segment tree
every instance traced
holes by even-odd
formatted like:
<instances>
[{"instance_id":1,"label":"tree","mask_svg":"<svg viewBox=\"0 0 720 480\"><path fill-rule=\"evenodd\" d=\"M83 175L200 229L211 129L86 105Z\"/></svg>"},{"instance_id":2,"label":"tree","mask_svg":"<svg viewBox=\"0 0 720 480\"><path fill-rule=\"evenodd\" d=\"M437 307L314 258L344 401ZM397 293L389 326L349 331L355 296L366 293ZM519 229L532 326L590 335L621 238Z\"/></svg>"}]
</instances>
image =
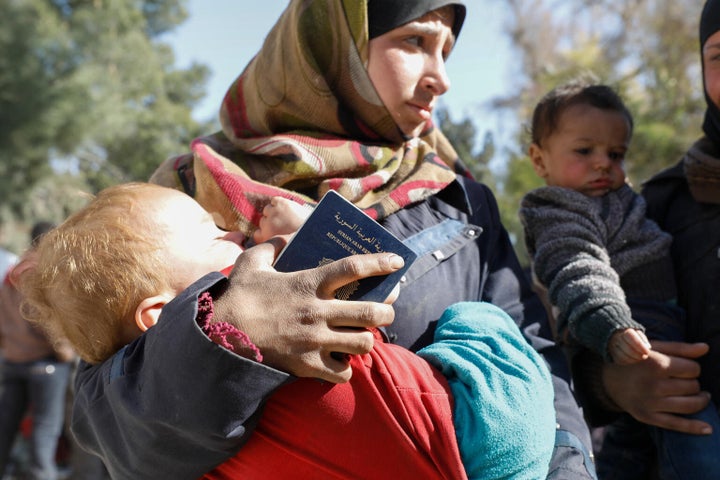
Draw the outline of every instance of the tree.
<instances>
[{"instance_id":1,"label":"tree","mask_svg":"<svg viewBox=\"0 0 720 480\"><path fill-rule=\"evenodd\" d=\"M477 130L471 119L467 117L457 122L452 120L449 111L446 107L442 106L437 109L438 128L443 132L455 149L459 157L470 171L475 179L491 186L495 184L489 164L495 153L495 147L493 137L490 132L486 132L483 139L483 143L479 151L477 151L476 144Z\"/></svg>"},{"instance_id":2,"label":"tree","mask_svg":"<svg viewBox=\"0 0 720 480\"><path fill-rule=\"evenodd\" d=\"M28 196L28 201L22 205L20 213L11 211L7 205L0 207L0 223L3 227L3 237L1 238L3 247L18 254L22 253L27 248L32 226L36 221L48 221L59 224L72 213L87 203L91 197L88 186L80 176L64 173L42 178L36 183Z\"/></svg>"},{"instance_id":3,"label":"tree","mask_svg":"<svg viewBox=\"0 0 720 480\"><path fill-rule=\"evenodd\" d=\"M199 124L191 116L192 107L203 97L208 68L195 64L184 70L175 69L172 50L162 42L162 34L177 26L186 16L184 0L6 0L0 22L0 129L0 187L5 193L0 202L19 216L34 185L60 168L82 177L92 192L119 181L146 180L155 167L168 156L186 151L189 140L210 128Z\"/></svg>"}]
</instances>

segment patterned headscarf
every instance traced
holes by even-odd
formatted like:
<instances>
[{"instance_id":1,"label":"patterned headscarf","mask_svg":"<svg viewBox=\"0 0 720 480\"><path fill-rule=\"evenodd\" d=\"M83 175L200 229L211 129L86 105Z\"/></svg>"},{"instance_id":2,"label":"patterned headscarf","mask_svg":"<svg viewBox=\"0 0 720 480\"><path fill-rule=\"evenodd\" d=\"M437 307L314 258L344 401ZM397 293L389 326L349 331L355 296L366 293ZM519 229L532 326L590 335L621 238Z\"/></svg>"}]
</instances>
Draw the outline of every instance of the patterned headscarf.
<instances>
[{"instance_id":1,"label":"patterned headscarf","mask_svg":"<svg viewBox=\"0 0 720 480\"><path fill-rule=\"evenodd\" d=\"M330 189L335 190L375 218L379 219L436 193L454 180L457 172L466 173L447 139L430 124L419 138L406 139L379 98L366 70L368 58L367 0L292 0L268 35L262 48L226 93L220 112L222 131L210 136L196 139L192 144L192 155L169 160L155 173L151 181L172 186L182 181L185 189L216 217L219 225L248 232L253 230L269 197L278 194L302 203L312 203Z\"/></svg>"},{"instance_id":2,"label":"patterned headscarf","mask_svg":"<svg viewBox=\"0 0 720 480\"><path fill-rule=\"evenodd\" d=\"M702 62L702 51L705 44L709 37L720 30L720 0L708 0L705 5L701 15L699 31L701 55L701 62L704 70L704 62ZM703 84L707 107L703 124L703 129L706 136L720 149L720 110L708 95L703 80Z\"/></svg>"}]
</instances>

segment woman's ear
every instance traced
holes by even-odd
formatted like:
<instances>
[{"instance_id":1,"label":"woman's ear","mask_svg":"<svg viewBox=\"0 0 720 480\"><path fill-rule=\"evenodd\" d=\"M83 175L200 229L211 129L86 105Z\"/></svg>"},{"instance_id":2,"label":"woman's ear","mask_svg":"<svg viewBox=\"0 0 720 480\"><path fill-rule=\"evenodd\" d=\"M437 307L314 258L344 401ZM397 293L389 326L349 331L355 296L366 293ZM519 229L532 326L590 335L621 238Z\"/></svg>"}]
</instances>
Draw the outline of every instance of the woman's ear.
<instances>
[{"instance_id":1,"label":"woman's ear","mask_svg":"<svg viewBox=\"0 0 720 480\"><path fill-rule=\"evenodd\" d=\"M143 299L136 309L135 316L135 322L139 329L144 332L156 324L159 318L162 308L173 298L165 294L162 294Z\"/></svg>"}]
</instances>

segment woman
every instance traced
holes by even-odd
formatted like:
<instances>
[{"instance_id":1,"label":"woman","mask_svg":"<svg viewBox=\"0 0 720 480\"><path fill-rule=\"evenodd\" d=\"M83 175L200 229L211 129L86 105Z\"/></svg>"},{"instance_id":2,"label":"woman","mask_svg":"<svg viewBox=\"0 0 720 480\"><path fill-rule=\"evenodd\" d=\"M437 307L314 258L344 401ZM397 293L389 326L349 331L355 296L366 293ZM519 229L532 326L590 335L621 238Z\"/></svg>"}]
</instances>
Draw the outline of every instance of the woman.
<instances>
[{"instance_id":1,"label":"woman","mask_svg":"<svg viewBox=\"0 0 720 480\"><path fill-rule=\"evenodd\" d=\"M221 110L222 132L192 142L193 155L167 161L152 178L156 182L184 189L215 215L220 225L252 232L270 195L280 195L310 204L332 188L366 211L416 250L420 257L407 274L394 308L395 322L384 330L391 342L416 350L432 341L434 324L448 306L463 301L487 301L505 310L552 366L559 425L551 476L574 471L578 478L591 478L592 465L580 439L589 445L589 434L571 392L564 357L551 341L544 309L528 289L489 189L466 178L463 168L445 137L432 126L431 115L438 98L450 87L444 66L462 25L466 9L460 2L447 0L299 1L292 1L266 39L264 46L229 90ZM80 373L79 387L87 396L75 406L86 446L100 452L124 451L136 455L152 451L153 462L137 462L144 475L166 474L179 450L194 453L194 467L212 467L241 447L260 412L258 408L276 388L294 376L313 376L336 382L349 379L348 363L332 352L363 353L363 349L341 349L320 338L312 355L292 354L299 338L281 334L299 324L318 323L314 316L330 307L352 309L321 291L322 307L304 308L305 297L285 302L283 313L275 310L273 336L269 336L262 319L249 321L229 312L239 303L229 300L231 286L244 304L259 288L244 279L251 277L270 293L288 277L268 274L269 264L250 263L258 254L251 248L241 256L227 285L215 275L201 281L164 310L165 324L193 322L198 293L212 291L217 319L230 316L264 354L264 364L223 356L223 367L214 366L215 354L189 365L171 351L162 351L166 364L182 369L193 384L182 395L202 392L203 400L214 399L224 406L182 415L215 427L189 436L210 435L216 443L213 449L204 441L203 457L185 445L188 432L177 432L177 414L172 429L162 422L163 411L148 414L142 427L153 432L152 438L124 434L126 423L114 418L110 428L105 424L109 412L122 410L124 402L118 390L103 388L102 372L113 369L107 363ZM187 344L196 329L158 328L156 328L146 335L164 342L143 342L157 352L166 344ZM225 393L223 386L204 378L204 370L236 372L243 367L244 388ZM129 364L138 376L151 376L153 367L137 355L120 358L127 372ZM252 319L278 304L267 295L256 303L263 312L243 310ZM302 291L307 291L307 280L327 271L322 268L295 274L304 280ZM104 415L86 407L91 403L107 408ZM227 411L227 397L235 394L234 411ZM357 266L373 257L348 259ZM306 358L320 359L320 364L308 365ZM357 330L332 328L332 334ZM213 411L212 423L203 416Z\"/></svg>"}]
</instances>

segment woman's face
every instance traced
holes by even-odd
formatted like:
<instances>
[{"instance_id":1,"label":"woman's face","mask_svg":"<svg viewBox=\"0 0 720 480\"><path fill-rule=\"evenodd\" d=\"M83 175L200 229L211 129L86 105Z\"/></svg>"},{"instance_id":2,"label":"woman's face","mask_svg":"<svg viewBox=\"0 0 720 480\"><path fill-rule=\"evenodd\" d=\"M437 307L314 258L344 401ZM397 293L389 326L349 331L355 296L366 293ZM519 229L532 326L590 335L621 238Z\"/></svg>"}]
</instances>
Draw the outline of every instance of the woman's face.
<instances>
[{"instance_id":1,"label":"woman's face","mask_svg":"<svg viewBox=\"0 0 720 480\"><path fill-rule=\"evenodd\" d=\"M417 19L370 40L368 73L382 101L403 133L411 137L417 137L428 127L437 98L449 90L450 84L445 67L445 62L454 45L454 37L452 30L454 19L454 9L444 8L429 13Z\"/></svg>"},{"instance_id":2,"label":"woman's face","mask_svg":"<svg viewBox=\"0 0 720 480\"><path fill-rule=\"evenodd\" d=\"M708 38L704 45L702 54L704 70L704 78L705 88L708 96L715 105L720 109L720 30Z\"/></svg>"}]
</instances>

